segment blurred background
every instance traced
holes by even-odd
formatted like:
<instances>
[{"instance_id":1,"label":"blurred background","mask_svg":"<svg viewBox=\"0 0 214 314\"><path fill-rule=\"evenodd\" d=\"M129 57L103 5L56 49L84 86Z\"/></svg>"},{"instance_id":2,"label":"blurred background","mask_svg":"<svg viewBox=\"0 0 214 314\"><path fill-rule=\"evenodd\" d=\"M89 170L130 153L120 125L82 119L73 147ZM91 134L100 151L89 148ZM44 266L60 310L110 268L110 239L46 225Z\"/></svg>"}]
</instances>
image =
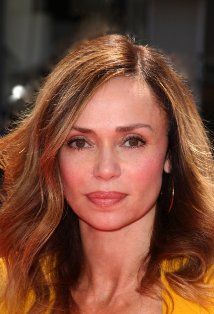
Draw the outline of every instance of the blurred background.
<instances>
[{"instance_id":1,"label":"blurred background","mask_svg":"<svg viewBox=\"0 0 214 314\"><path fill-rule=\"evenodd\" d=\"M139 43L148 44L160 49L171 57L177 68L187 80L195 96L198 108L205 123L209 130L214 130L214 42L213 38L214 24L214 0L208 0L67 0L0 0L0 7L0 134L4 135L9 124L16 119L17 115L32 103L41 83L43 78L49 73L56 62L64 56L72 43L83 38L88 38L107 33L113 33L128 34L135 38Z\"/></svg>"}]
</instances>

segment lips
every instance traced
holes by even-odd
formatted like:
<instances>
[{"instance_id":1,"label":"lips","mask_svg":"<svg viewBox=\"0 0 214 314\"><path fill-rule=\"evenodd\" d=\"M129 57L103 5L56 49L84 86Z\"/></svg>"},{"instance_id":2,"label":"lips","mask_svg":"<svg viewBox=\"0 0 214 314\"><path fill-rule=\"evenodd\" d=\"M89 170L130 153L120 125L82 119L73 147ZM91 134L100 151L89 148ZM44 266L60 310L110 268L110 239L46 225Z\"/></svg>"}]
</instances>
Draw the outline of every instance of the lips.
<instances>
[{"instance_id":1,"label":"lips","mask_svg":"<svg viewBox=\"0 0 214 314\"><path fill-rule=\"evenodd\" d=\"M109 191L95 191L97 192L93 192L86 195L89 197L93 198L108 199L106 198L114 199L118 199L122 198L127 195L127 194L119 192Z\"/></svg>"},{"instance_id":2,"label":"lips","mask_svg":"<svg viewBox=\"0 0 214 314\"><path fill-rule=\"evenodd\" d=\"M87 198L93 203L100 206L104 207L113 205L119 202L127 196L127 194L119 192L111 191L98 191L87 194L86 193Z\"/></svg>"}]
</instances>

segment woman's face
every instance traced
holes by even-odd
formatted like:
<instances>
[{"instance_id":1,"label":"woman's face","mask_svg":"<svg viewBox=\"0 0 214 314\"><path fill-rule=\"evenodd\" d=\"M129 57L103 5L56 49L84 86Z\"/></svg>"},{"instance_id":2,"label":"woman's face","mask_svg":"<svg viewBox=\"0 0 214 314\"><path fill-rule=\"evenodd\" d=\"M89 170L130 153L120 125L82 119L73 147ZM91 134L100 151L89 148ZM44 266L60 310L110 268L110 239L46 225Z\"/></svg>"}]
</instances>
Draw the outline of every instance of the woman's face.
<instances>
[{"instance_id":1,"label":"woman's face","mask_svg":"<svg viewBox=\"0 0 214 314\"><path fill-rule=\"evenodd\" d=\"M166 154L168 142L167 131L167 124L165 112L161 109L149 87L145 83L132 78L118 77L110 80L97 90L76 122L59 153L59 163L65 198L80 220L92 227L100 230L111 231L120 229L142 219L151 211L155 211L157 199L161 188L163 170L169 173L170 167ZM111 193L107 194L103 192L119 192L123 194ZM93 192L99 193L89 194Z\"/></svg>"}]
</instances>

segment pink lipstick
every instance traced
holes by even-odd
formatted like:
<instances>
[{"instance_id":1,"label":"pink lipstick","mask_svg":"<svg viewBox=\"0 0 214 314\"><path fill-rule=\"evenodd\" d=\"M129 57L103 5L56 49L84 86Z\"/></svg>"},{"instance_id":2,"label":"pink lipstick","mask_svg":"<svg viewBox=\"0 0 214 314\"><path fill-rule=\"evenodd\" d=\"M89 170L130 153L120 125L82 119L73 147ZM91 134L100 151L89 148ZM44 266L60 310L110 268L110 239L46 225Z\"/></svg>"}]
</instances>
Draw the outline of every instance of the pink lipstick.
<instances>
[{"instance_id":1,"label":"pink lipstick","mask_svg":"<svg viewBox=\"0 0 214 314\"><path fill-rule=\"evenodd\" d=\"M106 207L111 206L119 202L127 196L127 194L119 192L111 191L97 191L87 194L86 193L87 198L93 203L97 205L102 207Z\"/></svg>"}]
</instances>

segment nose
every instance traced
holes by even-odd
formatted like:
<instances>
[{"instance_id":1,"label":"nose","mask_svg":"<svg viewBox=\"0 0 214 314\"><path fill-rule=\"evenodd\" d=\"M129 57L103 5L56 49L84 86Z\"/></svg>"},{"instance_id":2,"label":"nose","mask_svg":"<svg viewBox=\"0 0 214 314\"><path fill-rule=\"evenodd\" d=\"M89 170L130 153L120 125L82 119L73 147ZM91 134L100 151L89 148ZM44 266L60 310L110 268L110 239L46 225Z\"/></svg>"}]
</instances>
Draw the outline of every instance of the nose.
<instances>
[{"instance_id":1,"label":"nose","mask_svg":"<svg viewBox=\"0 0 214 314\"><path fill-rule=\"evenodd\" d=\"M109 180L113 178L119 177L121 174L121 168L117 157L114 151L110 148L103 148L99 153L94 166L93 173L96 178L104 180Z\"/></svg>"}]
</instances>

